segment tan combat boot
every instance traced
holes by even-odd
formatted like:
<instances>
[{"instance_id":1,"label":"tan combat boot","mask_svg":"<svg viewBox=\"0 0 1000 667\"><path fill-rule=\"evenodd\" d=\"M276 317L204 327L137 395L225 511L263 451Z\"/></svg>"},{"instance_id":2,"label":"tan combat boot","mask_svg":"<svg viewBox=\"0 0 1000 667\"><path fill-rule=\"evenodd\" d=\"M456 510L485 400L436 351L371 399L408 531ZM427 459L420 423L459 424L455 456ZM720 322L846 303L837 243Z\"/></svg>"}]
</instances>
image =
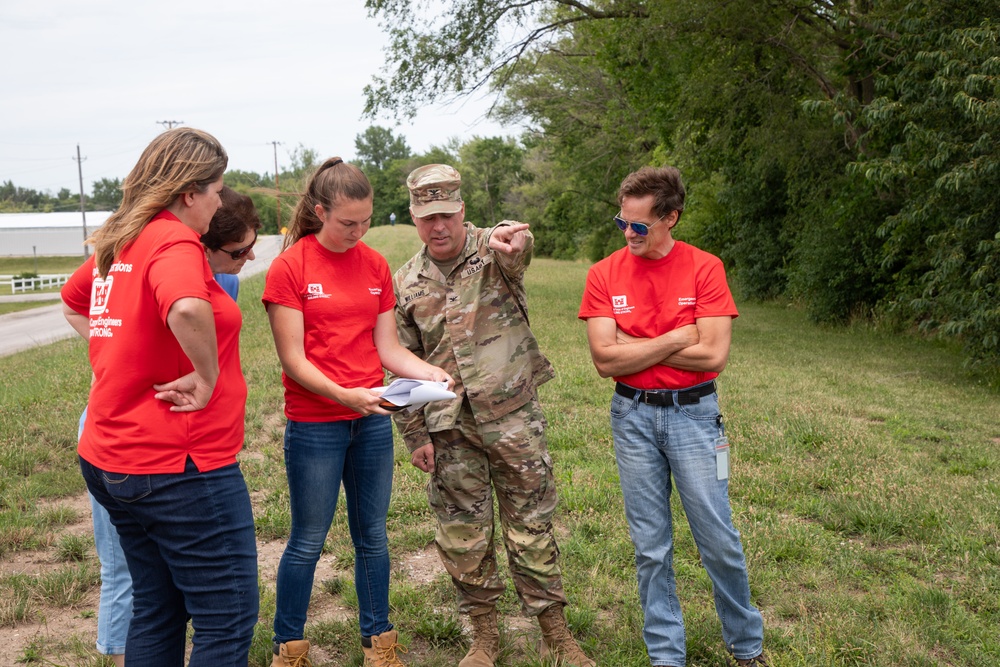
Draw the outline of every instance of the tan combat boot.
<instances>
[{"instance_id":1,"label":"tan combat boot","mask_svg":"<svg viewBox=\"0 0 1000 667\"><path fill-rule=\"evenodd\" d=\"M405 653L406 649L397 642L398 634L396 630L390 630L379 635L370 637L372 647L363 646L364 658L363 667L405 667L405 665L395 653L399 651Z\"/></svg>"},{"instance_id":2,"label":"tan combat boot","mask_svg":"<svg viewBox=\"0 0 1000 667\"><path fill-rule=\"evenodd\" d=\"M542 658L555 658L555 663L561 667L596 667L596 663L586 656L573 637L567 625L563 610L563 605L556 603L547 608L537 617L543 634L540 654Z\"/></svg>"},{"instance_id":3,"label":"tan combat boot","mask_svg":"<svg viewBox=\"0 0 1000 667\"><path fill-rule=\"evenodd\" d=\"M271 667L312 667L312 663L308 657L308 653L310 646L309 641L303 639L291 641L276 646L272 660Z\"/></svg>"},{"instance_id":4,"label":"tan combat boot","mask_svg":"<svg viewBox=\"0 0 1000 667\"><path fill-rule=\"evenodd\" d=\"M470 616L472 627L473 641L467 654L457 667L495 667L495 661L499 653L499 634L496 608L491 608L487 613Z\"/></svg>"}]
</instances>

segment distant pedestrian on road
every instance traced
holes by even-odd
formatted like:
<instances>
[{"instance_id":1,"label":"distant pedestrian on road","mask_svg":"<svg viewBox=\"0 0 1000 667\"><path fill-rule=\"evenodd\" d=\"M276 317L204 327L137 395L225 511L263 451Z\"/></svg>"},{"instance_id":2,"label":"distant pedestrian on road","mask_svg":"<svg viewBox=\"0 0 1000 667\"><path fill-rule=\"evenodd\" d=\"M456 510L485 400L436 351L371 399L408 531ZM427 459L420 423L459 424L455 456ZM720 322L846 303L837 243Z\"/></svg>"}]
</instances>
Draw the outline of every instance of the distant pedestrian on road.
<instances>
[{"instance_id":1,"label":"distant pedestrian on road","mask_svg":"<svg viewBox=\"0 0 1000 667\"><path fill-rule=\"evenodd\" d=\"M188 619L194 630L189 667L246 666L258 610L256 543L249 495L235 456L243 445L246 384L241 371L238 348L241 319L239 308L214 280L201 240L219 206L227 155L213 136L188 127L165 131L148 146L124 182L122 205L93 236L95 251L62 290L67 315L76 330L88 332L90 360L95 375L79 449L80 465L90 492L108 512L119 537L133 582L133 614L126 643L127 664L157 667L180 667L184 662Z\"/></svg>"},{"instance_id":2,"label":"distant pedestrian on road","mask_svg":"<svg viewBox=\"0 0 1000 667\"><path fill-rule=\"evenodd\" d=\"M391 422L374 387L382 386L385 370L414 379L454 382L446 372L424 361L400 345L396 330L391 276L386 259L360 241L371 225L374 192L364 172L338 158L329 158L315 171L293 216L283 251L270 265L263 296L283 372L286 424L284 453L291 505L291 535L278 567L272 667L307 667L310 642L303 637L316 566L334 516L340 487L344 486L348 522L355 551L355 583L365 667L400 667L403 648L389 616L390 566L386 523L390 500L394 463Z\"/></svg>"},{"instance_id":3,"label":"distant pedestrian on road","mask_svg":"<svg viewBox=\"0 0 1000 667\"><path fill-rule=\"evenodd\" d=\"M763 651L763 619L751 602L746 563L739 534L733 525L728 494L729 450L714 380L728 363L733 318L739 315L727 284L722 262L716 257L671 237L684 209L685 192L678 169L646 167L624 178L617 196L621 211L614 218L628 245L590 268L579 316L586 321L590 351L599 375L616 379L610 415L625 510L635 551L639 592L645 619L643 636L653 667L684 667L686 658L685 634L673 569L674 545L670 501L673 486L677 488L703 564L711 580L726 647L739 667L767 667Z\"/></svg>"}]
</instances>

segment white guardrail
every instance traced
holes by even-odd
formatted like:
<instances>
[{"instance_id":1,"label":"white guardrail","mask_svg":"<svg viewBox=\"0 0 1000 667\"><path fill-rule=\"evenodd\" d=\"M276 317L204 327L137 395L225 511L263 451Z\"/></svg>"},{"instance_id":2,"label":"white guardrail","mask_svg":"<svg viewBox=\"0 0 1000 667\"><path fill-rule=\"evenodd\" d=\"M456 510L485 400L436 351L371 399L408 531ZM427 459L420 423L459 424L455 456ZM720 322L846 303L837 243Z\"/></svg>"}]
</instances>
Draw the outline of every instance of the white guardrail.
<instances>
[{"instance_id":1,"label":"white guardrail","mask_svg":"<svg viewBox=\"0 0 1000 667\"><path fill-rule=\"evenodd\" d=\"M60 287L67 282L72 274L43 274L36 277L18 277L10 275L0 275L0 286L9 285L11 289L12 294L50 288Z\"/></svg>"}]
</instances>

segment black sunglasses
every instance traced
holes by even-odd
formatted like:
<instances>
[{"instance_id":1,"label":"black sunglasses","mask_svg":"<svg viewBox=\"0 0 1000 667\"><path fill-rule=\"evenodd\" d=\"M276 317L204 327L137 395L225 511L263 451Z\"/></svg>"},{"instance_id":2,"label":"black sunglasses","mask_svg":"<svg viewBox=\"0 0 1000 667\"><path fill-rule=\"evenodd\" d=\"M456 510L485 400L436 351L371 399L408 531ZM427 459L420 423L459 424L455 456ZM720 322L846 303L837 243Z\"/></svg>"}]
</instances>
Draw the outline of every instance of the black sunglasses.
<instances>
[{"instance_id":1,"label":"black sunglasses","mask_svg":"<svg viewBox=\"0 0 1000 667\"><path fill-rule=\"evenodd\" d=\"M219 252L223 252L229 255L233 260L238 260L248 255L253 248L258 238L257 232L255 231L254 240L247 246L233 251L218 249Z\"/></svg>"}]
</instances>

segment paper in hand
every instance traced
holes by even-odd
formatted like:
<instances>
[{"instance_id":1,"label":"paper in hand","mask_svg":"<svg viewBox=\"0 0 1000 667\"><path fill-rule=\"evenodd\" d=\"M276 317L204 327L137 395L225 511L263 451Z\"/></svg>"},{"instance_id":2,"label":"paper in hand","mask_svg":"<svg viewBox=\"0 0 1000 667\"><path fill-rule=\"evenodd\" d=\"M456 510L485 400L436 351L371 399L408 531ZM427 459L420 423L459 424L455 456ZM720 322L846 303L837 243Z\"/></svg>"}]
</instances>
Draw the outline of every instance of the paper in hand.
<instances>
[{"instance_id":1,"label":"paper in hand","mask_svg":"<svg viewBox=\"0 0 1000 667\"><path fill-rule=\"evenodd\" d=\"M447 383L423 380L400 378L385 387L377 387L372 390L381 393L383 406L388 410L393 411L405 408L411 412L431 401L457 398L455 393L447 389Z\"/></svg>"}]
</instances>

